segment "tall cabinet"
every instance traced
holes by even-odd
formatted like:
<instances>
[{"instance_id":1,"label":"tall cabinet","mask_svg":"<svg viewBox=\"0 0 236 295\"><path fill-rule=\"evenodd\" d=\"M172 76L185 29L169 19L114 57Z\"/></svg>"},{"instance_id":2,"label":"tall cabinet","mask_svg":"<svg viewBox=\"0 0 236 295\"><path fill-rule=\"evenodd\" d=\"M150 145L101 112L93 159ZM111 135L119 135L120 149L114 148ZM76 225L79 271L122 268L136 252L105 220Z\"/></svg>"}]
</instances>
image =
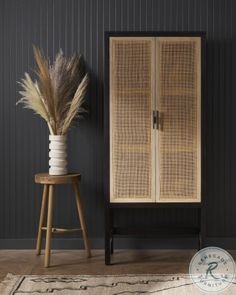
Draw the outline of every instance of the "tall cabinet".
<instances>
[{"instance_id":1,"label":"tall cabinet","mask_svg":"<svg viewBox=\"0 0 236 295\"><path fill-rule=\"evenodd\" d=\"M113 235L122 234L122 229L118 229L113 226L113 211L118 207L150 207L187 206L196 208L200 212L203 205L201 189L201 121L202 82L203 64L203 53L204 33L198 33L137 33L110 33L105 34L105 62L106 60L104 113L105 119L105 184L106 206L106 263L110 264L110 255L113 251ZM199 227L196 232L200 239L202 221L201 214L199 214Z\"/></svg>"}]
</instances>

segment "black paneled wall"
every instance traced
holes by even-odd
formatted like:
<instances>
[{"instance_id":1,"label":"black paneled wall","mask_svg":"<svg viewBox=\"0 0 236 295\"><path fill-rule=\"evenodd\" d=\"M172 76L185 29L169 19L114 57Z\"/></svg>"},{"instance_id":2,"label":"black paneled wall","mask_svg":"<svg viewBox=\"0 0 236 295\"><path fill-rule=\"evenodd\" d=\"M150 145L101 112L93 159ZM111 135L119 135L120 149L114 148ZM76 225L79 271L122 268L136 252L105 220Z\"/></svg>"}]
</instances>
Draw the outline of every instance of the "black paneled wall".
<instances>
[{"instance_id":1,"label":"black paneled wall","mask_svg":"<svg viewBox=\"0 0 236 295\"><path fill-rule=\"evenodd\" d=\"M76 51L81 52L85 57L91 76L91 84L87 103L89 112L69 134L68 142L70 170L79 170L82 175L81 189L88 227L93 247L103 247L103 241L103 149L103 36L105 30L119 31L124 30L198 31L207 31L207 86L203 112L206 137L204 151L204 179L206 183L207 215L207 237L226 247L235 245L236 225L236 122L235 43L236 26L235 13L235 0L69 0L0 0L0 240L0 247L17 247L32 246L36 235L39 213L41 188L34 184L34 173L48 170L48 131L45 123L31 112L14 105L19 98L17 81L22 77L25 71L32 73L35 66L32 51L32 44L39 45L52 61L60 47L68 56ZM174 223L192 225L197 222L197 215L194 211L182 210L138 210L134 211L130 210L120 210L115 222L122 224L168 224ZM76 223L76 214L72 192L68 186L56 191L58 196L55 201L54 224L63 226ZM80 243L75 239L74 246Z\"/></svg>"}]
</instances>

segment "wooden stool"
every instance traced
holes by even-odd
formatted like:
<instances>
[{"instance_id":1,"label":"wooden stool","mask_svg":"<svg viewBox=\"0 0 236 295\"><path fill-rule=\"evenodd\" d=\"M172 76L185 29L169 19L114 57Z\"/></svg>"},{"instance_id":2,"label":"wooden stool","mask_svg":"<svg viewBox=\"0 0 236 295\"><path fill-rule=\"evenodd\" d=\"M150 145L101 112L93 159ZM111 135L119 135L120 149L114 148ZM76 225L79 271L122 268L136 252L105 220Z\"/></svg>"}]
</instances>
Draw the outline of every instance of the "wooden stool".
<instances>
[{"instance_id":1,"label":"wooden stool","mask_svg":"<svg viewBox=\"0 0 236 295\"><path fill-rule=\"evenodd\" d=\"M80 174L69 174L61 176L53 176L46 173L35 174L35 182L44 185L42 200L37 241L36 255L40 255L41 251L42 237L42 231L45 230L46 232L45 260L44 264L47 268L50 263L51 237L51 233L62 233L69 232L82 231L83 239L87 257L91 256L90 248L88 238L87 231L84 219L82 205L80 197L80 191L79 186ZM81 228L70 229L58 228L52 228L53 204L53 200L54 196L53 192L55 184L72 184L74 189L76 201L77 208L80 221ZM44 218L46 209L47 201L48 203L47 227L43 227Z\"/></svg>"}]
</instances>

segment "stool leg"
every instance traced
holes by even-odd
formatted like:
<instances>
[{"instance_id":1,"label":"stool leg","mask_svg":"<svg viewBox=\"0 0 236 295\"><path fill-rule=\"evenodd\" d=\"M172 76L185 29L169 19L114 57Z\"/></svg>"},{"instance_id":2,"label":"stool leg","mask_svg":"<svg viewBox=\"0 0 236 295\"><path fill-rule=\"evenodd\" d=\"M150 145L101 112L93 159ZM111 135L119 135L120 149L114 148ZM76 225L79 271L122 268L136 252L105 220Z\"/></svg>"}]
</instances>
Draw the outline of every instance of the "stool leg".
<instances>
[{"instance_id":1,"label":"stool leg","mask_svg":"<svg viewBox=\"0 0 236 295\"><path fill-rule=\"evenodd\" d=\"M49 185L49 194L48 207L47 224L46 240L45 255L45 267L48 267L50 263L50 258L51 242L52 226L53 208L53 185Z\"/></svg>"},{"instance_id":2,"label":"stool leg","mask_svg":"<svg viewBox=\"0 0 236 295\"><path fill-rule=\"evenodd\" d=\"M74 181L76 182L73 182L74 192L75 190L76 203L79 217L82 231L83 236L84 244L86 251L87 256L88 258L91 257L91 253L89 243L87 231L85 221L84 219L82 205L80 197L80 191L78 181Z\"/></svg>"},{"instance_id":3,"label":"stool leg","mask_svg":"<svg viewBox=\"0 0 236 295\"><path fill-rule=\"evenodd\" d=\"M45 214L46 205L47 201L48 191L48 186L46 183L44 186L42 200L40 215L39 225L38 230L37 244L36 249L36 255L40 255L41 251L42 237L42 230Z\"/></svg>"}]
</instances>

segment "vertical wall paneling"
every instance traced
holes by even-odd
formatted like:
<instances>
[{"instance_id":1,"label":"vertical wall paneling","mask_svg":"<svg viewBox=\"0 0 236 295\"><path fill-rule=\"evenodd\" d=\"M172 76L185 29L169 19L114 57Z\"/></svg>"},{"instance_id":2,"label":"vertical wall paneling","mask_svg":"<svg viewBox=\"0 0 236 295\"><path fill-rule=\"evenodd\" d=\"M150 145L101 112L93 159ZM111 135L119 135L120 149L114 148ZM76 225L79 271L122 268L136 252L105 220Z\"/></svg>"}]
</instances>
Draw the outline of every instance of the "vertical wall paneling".
<instances>
[{"instance_id":1,"label":"vertical wall paneling","mask_svg":"<svg viewBox=\"0 0 236 295\"><path fill-rule=\"evenodd\" d=\"M0 239L29 239L35 237L40 204L41 187L35 185L33 179L34 173L47 170L48 164L48 131L45 123L31 112L14 105L19 98L17 83L26 71L32 73L35 66L33 59L32 44L39 45L52 62L56 53L61 48L67 56L77 51L83 54L86 60L91 79L87 102L88 112L68 136L69 164L70 169L81 171L82 177L81 189L88 225L89 233L92 238L102 238L103 231L103 97L104 31L112 30L206 31L207 35L206 56L207 56L206 91L203 114L205 144L203 148L204 162L204 174L206 185L207 213L207 237L234 237L236 233L236 217L234 213L236 206L236 153L236 105L235 101L236 89L236 62L235 53L236 25L235 20L236 6L235 1L230 0L109 0L2 0L0 3L0 176ZM128 222L135 225L155 223L160 225L173 223L194 225L197 221L197 213L186 210L159 210L157 215L156 210L141 210L134 211L129 209L120 212L115 221L122 225ZM54 219L55 224L62 225L76 224L76 214L70 188L64 187L57 191ZM77 236L73 234L68 238Z\"/></svg>"}]
</instances>

